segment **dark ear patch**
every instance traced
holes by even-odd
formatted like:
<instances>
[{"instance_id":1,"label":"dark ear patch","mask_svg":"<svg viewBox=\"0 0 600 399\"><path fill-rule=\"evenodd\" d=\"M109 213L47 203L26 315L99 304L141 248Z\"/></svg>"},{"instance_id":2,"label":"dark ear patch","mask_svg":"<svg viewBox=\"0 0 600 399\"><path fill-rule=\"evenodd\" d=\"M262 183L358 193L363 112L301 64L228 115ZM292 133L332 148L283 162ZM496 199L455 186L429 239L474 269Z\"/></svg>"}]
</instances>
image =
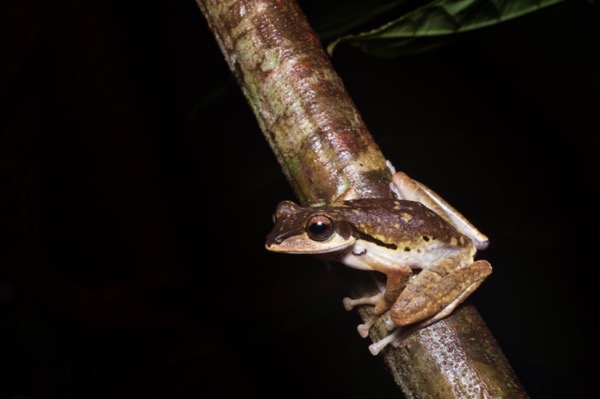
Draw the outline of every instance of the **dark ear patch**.
<instances>
[{"instance_id":1,"label":"dark ear patch","mask_svg":"<svg viewBox=\"0 0 600 399\"><path fill-rule=\"evenodd\" d=\"M337 233L345 239L348 239L352 234L352 227L349 223L341 221L343 222L337 222Z\"/></svg>"}]
</instances>

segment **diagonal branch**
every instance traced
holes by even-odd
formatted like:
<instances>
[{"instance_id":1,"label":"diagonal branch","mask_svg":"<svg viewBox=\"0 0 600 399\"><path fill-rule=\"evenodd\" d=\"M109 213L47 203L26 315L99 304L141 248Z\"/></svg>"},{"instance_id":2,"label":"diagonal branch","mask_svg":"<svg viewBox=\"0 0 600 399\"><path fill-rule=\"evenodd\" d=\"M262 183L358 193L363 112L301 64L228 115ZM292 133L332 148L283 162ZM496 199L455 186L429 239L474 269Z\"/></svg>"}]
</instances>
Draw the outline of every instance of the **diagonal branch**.
<instances>
[{"instance_id":1,"label":"diagonal branch","mask_svg":"<svg viewBox=\"0 0 600 399\"><path fill-rule=\"evenodd\" d=\"M295 1L290 0L196 0L202 11L266 138L302 204L309 205L328 203L350 188L359 197L391 197L388 187L390 175L385 165L385 158L370 134L321 45ZM523 398L528 397L482 319L472 305L466 304L449 317L409 336L398 349L386 348L384 358L395 380L408 398L500 397ZM374 289L366 275L350 284L354 294L364 296ZM371 330L370 338L377 342L389 333L379 322Z\"/></svg>"}]
</instances>

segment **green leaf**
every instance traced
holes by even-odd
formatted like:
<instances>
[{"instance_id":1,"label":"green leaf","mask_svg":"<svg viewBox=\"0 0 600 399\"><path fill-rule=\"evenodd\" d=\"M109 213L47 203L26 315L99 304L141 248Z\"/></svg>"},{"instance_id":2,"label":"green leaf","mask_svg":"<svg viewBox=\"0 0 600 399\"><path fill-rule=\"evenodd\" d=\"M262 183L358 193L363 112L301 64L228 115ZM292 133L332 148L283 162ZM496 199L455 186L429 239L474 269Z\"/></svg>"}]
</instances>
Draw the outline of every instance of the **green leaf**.
<instances>
[{"instance_id":1,"label":"green leaf","mask_svg":"<svg viewBox=\"0 0 600 399\"><path fill-rule=\"evenodd\" d=\"M389 57L417 51L424 51L443 42L455 34L470 31L500 23L536 11L565 0L434 0L382 26L370 31L341 37L332 42L326 49L330 55L339 43L346 43L360 48L368 53Z\"/></svg>"},{"instance_id":2,"label":"green leaf","mask_svg":"<svg viewBox=\"0 0 600 399\"><path fill-rule=\"evenodd\" d=\"M368 23L380 18L394 9L411 2L412 0L331 0L329 1L320 1L308 8L311 25L318 34L322 40L327 41L348 33L352 30L363 26Z\"/></svg>"}]
</instances>

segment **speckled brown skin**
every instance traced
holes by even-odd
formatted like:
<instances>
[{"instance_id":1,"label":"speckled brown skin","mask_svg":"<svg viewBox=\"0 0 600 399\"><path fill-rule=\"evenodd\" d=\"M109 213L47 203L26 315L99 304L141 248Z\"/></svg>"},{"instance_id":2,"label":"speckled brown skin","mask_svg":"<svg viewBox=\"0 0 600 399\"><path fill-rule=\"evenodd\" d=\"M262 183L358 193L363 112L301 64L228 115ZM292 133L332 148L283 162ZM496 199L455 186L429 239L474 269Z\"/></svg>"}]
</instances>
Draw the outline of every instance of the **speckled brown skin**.
<instances>
[{"instance_id":1,"label":"speckled brown skin","mask_svg":"<svg viewBox=\"0 0 600 399\"><path fill-rule=\"evenodd\" d=\"M400 245L405 252L415 248L423 249L427 243L431 243L435 240L447 243L454 241L456 245L463 248L471 244L469 240L441 217L420 203L412 201L385 199L355 199L336 204L313 208L302 208L289 201L284 202L279 205L275 213L275 225L267 237L266 243L268 247L276 243L280 243L290 235L303 234L308 220L315 215L326 214L338 223L347 223L351 226L350 233L359 238L378 241L382 244L396 249Z\"/></svg>"},{"instance_id":2,"label":"speckled brown skin","mask_svg":"<svg viewBox=\"0 0 600 399\"><path fill-rule=\"evenodd\" d=\"M311 253L355 267L370 269L383 273L387 276L385 294L369 298L369 303L374 305L373 314L379 315L391 308L390 316L395 325L404 326L423 321L422 325L426 325L450 314L456 306L472 293L491 272L491 267L487 261L473 261L476 250L471 240L460 232L449 222L419 202L387 199L357 199L315 208L303 208L290 201L279 203L274 216L275 225L266 240L266 248L273 251L295 253ZM314 238L309 231L315 222L320 222L325 235ZM410 281L413 269L423 269L420 273Z\"/></svg>"}]
</instances>

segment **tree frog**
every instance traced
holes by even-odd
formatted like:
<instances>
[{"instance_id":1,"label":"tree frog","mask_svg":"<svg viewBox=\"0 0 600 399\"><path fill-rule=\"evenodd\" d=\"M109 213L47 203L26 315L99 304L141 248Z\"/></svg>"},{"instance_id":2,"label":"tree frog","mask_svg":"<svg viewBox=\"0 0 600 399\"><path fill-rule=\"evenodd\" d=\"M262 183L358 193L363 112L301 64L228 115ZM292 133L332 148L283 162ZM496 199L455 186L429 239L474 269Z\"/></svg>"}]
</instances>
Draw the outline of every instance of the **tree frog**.
<instances>
[{"instance_id":1,"label":"tree frog","mask_svg":"<svg viewBox=\"0 0 600 399\"><path fill-rule=\"evenodd\" d=\"M280 202L273 216L274 226L266 239L266 248L270 251L297 254L313 254L329 261L336 261L356 269L377 271L386 275L385 288L376 296L354 299L344 298L344 307L349 310L358 305L373 305L372 316L357 328L361 336L366 337L370 328L378 318L389 310L390 329L412 325L418 328L427 326L447 316L476 289L491 272L491 265L485 260L474 260L476 251L487 247L489 240L435 192L401 172L393 173L390 187L398 199L342 199L329 205L305 209L290 201ZM390 343L397 343L401 330L396 328L394 332L368 348L375 355Z\"/></svg>"}]
</instances>

